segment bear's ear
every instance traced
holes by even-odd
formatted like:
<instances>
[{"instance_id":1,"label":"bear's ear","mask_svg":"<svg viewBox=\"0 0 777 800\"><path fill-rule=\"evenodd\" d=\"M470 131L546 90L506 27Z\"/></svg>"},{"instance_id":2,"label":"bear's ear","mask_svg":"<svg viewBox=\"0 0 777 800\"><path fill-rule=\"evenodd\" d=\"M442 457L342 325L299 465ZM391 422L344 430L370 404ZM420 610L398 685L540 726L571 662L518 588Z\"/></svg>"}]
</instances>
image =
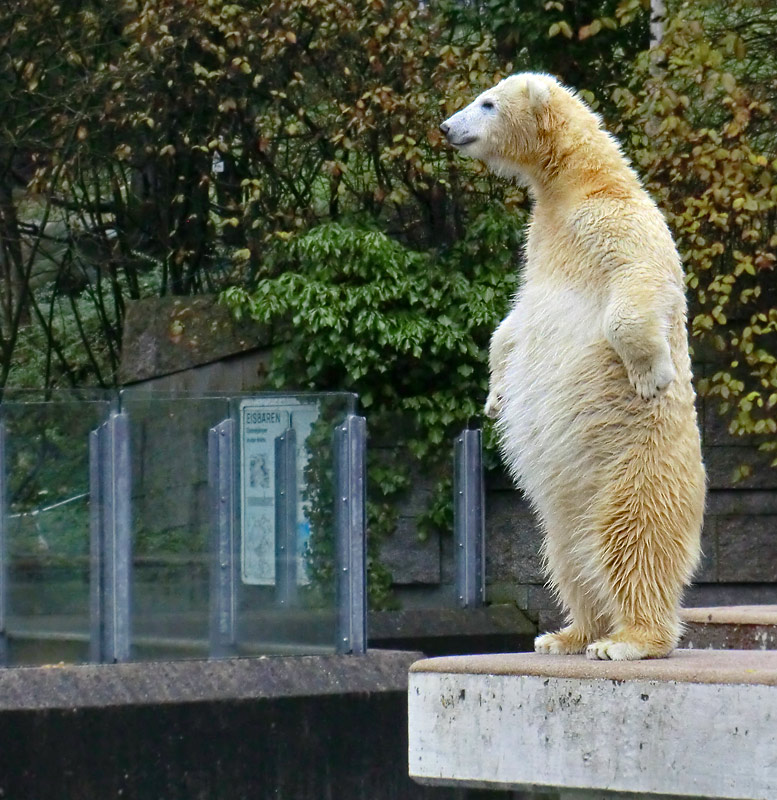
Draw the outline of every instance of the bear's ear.
<instances>
[{"instance_id":1,"label":"bear's ear","mask_svg":"<svg viewBox=\"0 0 777 800\"><path fill-rule=\"evenodd\" d=\"M540 111L546 107L550 99L550 89L546 81L535 75L528 74L526 77L526 89L529 102L531 108Z\"/></svg>"}]
</instances>

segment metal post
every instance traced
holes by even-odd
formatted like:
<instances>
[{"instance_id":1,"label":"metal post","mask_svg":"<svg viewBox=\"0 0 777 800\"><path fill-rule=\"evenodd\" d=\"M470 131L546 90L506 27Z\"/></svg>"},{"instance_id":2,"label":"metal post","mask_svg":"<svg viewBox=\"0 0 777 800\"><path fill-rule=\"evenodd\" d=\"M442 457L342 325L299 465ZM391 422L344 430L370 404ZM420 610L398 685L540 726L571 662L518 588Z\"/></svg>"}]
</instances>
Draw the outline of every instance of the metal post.
<instances>
[{"instance_id":1,"label":"metal post","mask_svg":"<svg viewBox=\"0 0 777 800\"><path fill-rule=\"evenodd\" d=\"M485 601L485 509L482 462L482 435L480 430L465 429L455 440L454 449L454 527L456 574L456 595L460 606L465 608L483 605Z\"/></svg>"},{"instance_id":2,"label":"metal post","mask_svg":"<svg viewBox=\"0 0 777 800\"><path fill-rule=\"evenodd\" d=\"M297 598L297 481L296 458L296 431L289 427L284 433L275 439L275 574L276 596L280 605L285 607L294 606Z\"/></svg>"},{"instance_id":3,"label":"metal post","mask_svg":"<svg viewBox=\"0 0 777 800\"><path fill-rule=\"evenodd\" d=\"M131 580L131 470L129 420L126 413L113 413L106 422L90 435L90 454L91 532L90 553L91 571L90 602L90 655L97 660L107 663L128 661L130 655Z\"/></svg>"},{"instance_id":4,"label":"metal post","mask_svg":"<svg viewBox=\"0 0 777 800\"><path fill-rule=\"evenodd\" d=\"M101 449L103 433L103 427L89 433L89 510L90 532L90 598L89 603L90 635L89 658L92 663L104 663L104 610L103 537L102 523L103 517L103 488L101 478Z\"/></svg>"},{"instance_id":5,"label":"metal post","mask_svg":"<svg viewBox=\"0 0 777 800\"><path fill-rule=\"evenodd\" d=\"M0 421L0 666L8 665L7 612L8 582L8 568L7 555L8 551L7 508L6 464L5 460L6 452L5 425Z\"/></svg>"},{"instance_id":6,"label":"metal post","mask_svg":"<svg viewBox=\"0 0 777 800\"><path fill-rule=\"evenodd\" d=\"M117 662L130 660L131 576L132 553L131 530L131 469L129 420L126 413L113 414L109 422L111 441L112 480L109 488L112 493L113 525L112 552L109 560L110 572L107 584L110 593L108 622L107 629L110 645L108 652L109 660Z\"/></svg>"},{"instance_id":7,"label":"metal post","mask_svg":"<svg viewBox=\"0 0 777 800\"><path fill-rule=\"evenodd\" d=\"M208 431L208 471L211 529L210 610L210 655L214 658L228 657L236 653L237 634L236 623L237 591L237 570L235 531L235 503L234 468L235 422L231 419L226 419Z\"/></svg>"},{"instance_id":8,"label":"metal post","mask_svg":"<svg viewBox=\"0 0 777 800\"><path fill-rule=\"evenodd\" d=\"M342 653L365 653L367 642L366 562L366 419L361 417L349 414L344 423L335 429L334 445L335 455L335 510L336 532L337 614L338 621L337 650Z\"/></svg>"}]
</instances>

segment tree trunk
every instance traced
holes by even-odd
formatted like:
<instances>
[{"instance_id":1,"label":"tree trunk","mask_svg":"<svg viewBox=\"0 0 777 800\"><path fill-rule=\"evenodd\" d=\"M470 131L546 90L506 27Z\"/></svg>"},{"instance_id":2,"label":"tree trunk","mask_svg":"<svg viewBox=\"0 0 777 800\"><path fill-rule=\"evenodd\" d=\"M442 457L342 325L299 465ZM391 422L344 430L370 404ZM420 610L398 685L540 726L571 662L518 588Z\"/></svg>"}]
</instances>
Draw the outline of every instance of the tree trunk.
<instances>
[{"instance_id":1,"label":"tree trunk","mask_svg":"<svg viewBox=\"0 0 777 800\"><path fill-rule=\"evenodd\" d=\"M665 0L651 0L650 7L650 47L651 49L661 44L663 38L664 32L666 12L666 5Z\"/></svg>"}]
</instances>

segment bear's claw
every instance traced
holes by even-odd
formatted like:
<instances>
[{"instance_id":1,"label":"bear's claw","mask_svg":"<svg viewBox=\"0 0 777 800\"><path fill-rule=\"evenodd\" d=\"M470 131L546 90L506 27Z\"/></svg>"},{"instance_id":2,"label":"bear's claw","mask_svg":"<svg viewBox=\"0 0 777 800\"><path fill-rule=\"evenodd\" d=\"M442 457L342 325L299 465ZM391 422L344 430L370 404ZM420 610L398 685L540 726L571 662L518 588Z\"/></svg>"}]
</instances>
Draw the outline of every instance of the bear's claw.
<instances>
[{"instance_id":1,"label":"bear's claw","mask_svg":"<svg viewBox=\"0 0 777 800\"><path fill-rule=\"evenodd\" d=\"M491 419L496 419L500 414L502 407L502 397L496 391L491 391L488 395L484 409L484 414Z\"/></svg>"}]
</instances>

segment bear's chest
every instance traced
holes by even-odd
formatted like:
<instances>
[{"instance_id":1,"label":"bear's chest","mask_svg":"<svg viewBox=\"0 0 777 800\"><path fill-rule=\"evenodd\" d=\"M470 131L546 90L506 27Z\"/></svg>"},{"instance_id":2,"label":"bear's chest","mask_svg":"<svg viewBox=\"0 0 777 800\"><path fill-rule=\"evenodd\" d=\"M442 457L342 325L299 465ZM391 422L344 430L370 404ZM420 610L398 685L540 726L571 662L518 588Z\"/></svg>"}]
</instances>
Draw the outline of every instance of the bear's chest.
<instances>
[{"instance_id":1,"label":"bear's chest","mask_svg":"<svg viewBox=\"0 0 777 800\"><path fill-rule=\"evenodd\" d=\"M551 282L534 281L528 280L518 293L514 314L517 322L517 344L521 354L520 361L533 372L553 370L557 372L570 366L569 362L578 360L581 353L587 346L603 338L603 305L594 294L579 288L558 285Z\"/></svg>"},{"instance_id":2,"label":"bear's chest","mask_svg":"<svg viewBox=\"0 0 777 800\"><path fill-rule=\"evenodd\" d=\"M519 292L513 312L515 323L514 347L507 361L504 402L500 423L503 449L514 474L521 476L522 486L536 499L539 490L533 481L541 483L560 473L571 460L580 465L584 460L577 445L586 414L597 405L597 399L607 393L607 363L611 358L611 350L603 334L603 313L601 305L591 293L568 287L561 287L528 281Z\"/></svg>"}]
</instances>

